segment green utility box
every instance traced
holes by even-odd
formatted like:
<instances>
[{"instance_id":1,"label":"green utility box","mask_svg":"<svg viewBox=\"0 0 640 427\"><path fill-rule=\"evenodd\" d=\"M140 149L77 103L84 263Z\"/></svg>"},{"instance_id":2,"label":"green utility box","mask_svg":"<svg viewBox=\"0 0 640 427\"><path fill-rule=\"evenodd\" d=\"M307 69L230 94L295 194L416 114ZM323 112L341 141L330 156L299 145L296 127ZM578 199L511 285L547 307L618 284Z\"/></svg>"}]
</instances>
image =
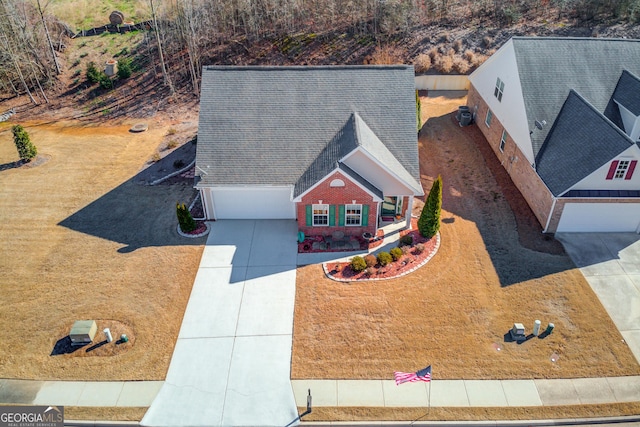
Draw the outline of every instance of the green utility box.
<instances>
[{"instance_id":1,"label":"green utility box","mask_svg":"<svg viewBox=\"0 0 640 427\"><path fill-rule=\"evenodd\" d=\"M93 320L81 320L75 322L69 334L71 341L72 345L82 345L87 344L92 342L94 338L97 331L97 323Z\"/></svg>"}]
</instances>

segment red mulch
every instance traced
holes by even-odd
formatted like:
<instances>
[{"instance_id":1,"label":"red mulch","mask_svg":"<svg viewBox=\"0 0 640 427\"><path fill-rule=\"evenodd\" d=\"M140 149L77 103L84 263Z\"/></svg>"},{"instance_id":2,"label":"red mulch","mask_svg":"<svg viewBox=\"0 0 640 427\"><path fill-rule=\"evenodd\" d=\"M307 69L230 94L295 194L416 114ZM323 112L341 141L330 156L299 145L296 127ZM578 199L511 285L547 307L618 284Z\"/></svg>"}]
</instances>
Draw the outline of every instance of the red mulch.
<instances>
[{"instance_id":1,"label":"red mulch","mask_svg":"<svg viewBox=\"0 0 640 427\"><path fill-rule=\"evenodd\" d=\"M361 272L355 272L348 262L332 263L324 264L329 277L339 280L354 280L388 279L400 276L414 269L434 254L437 249L437 239L434 237L429 239L422 237L417 229L417 221L412 219L412 229L400 231L401 237L408 235L412 235L413 241L410 250L397 260L383 267L378 264L376 266ZM419 244L423 245L423 251L418 251L415 247Z\"/></svg>"},{"instance_id":2,"label":"red mulch","mask_svg":"<svg viewBox=\"0 0 640 427\"><path fill-rule=\"evenodd\" d=\"M384 230L379 229L375 238L368 240L358 236L354 238L360 242L360 249L324 249L326 250L318 249L313 249L313 242L322 242L325 238L320 235L310 236L306 236L304 241L298 243L298 253L311 253L334 252L341 252L359 250L369 250L379 246L382 244L384 237Z\"/></svg>"},{"instance_id":3,"label":"red mulch","mask_svg":"<svg viewBox=\"0 0 640 427\"><path fill-rule=\"evenodd\" d=\"M206 231L207 227L205 221L197 220L196 221L196 228L193 230L188 232L184 232L185 234L192 235L197 235L202 233Z\"/></svg>"}]
</instances>

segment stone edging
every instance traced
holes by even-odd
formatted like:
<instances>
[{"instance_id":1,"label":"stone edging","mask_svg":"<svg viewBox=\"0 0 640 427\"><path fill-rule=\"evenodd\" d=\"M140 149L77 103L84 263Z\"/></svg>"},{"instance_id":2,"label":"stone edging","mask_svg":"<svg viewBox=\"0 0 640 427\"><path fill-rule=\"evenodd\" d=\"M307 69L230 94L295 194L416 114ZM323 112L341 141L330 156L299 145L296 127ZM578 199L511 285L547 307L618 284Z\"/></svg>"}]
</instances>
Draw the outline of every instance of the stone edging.
<instances>
[{"instance_id":1,"label":"stone edging","mask_svg":"<svg viewBox=\"0 0 640 427\"><path fill-rule=\"evenodd\" d=\"M190 164L179 170L169 174L163 177L153 181L147 185L154 186L163 182L168 179L173 177L186 171L190 169L194 166L196 161L195 162L195 158Z\"/></svg>"},{"instance_id":2,"label":"stone edging","mask_svg":"<svg viewBox=\"0 0 640 427\"><path fill-rule=\"evenodd\" d=\"M197 234L188 234L181 231L179 223L177 226L177 231L180 236L188 238L196 238L201 237L207 235L210 231L210 226L208 222L205 222L206 230L201 233Z\"/></svg>"},{"instance_id":3,"label":"stone edging","mask_svg":"<svg viewBox=\"0 0 640 427\"><path fill-rule=\"evenodd\" d=\"M436 244L434 248L431 252L421 263L414 267L409 270L403 272L391 277L379 278L372 278L350 279L341 279L337 278L330 274L329 270L327 266L328 263L323 263L322 267L325 274L329 279L339 282L348 282L371 281L379 281L395 279L409 274L415 271L419 268L425 265L437 252L439 248L441 242L440 235L439 231L436 236Z\"/></svg>"}]
</instances>

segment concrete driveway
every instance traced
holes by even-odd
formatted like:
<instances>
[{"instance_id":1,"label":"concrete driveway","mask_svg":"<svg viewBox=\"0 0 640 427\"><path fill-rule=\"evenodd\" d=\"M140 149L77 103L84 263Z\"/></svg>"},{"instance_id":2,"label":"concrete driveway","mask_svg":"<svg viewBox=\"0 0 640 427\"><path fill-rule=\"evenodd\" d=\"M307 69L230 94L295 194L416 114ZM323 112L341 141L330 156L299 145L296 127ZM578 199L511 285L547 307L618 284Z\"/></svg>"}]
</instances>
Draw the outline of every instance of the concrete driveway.
<instances>
[{"instance_id":1,"label":"concrete driveway","mask_svg":"<svg viewBox=\"0 0 640 427\"><path fill-rule=\"evenodd\" d=\"M212 227L201 261L182 324L165 383L140 424L147 426L281 426L297 424L297 410L290 379L290 371L295 291L297 246L296 241L297 225L293 220L224 220L211 223Z\"/></svg>"},{"instance_id":2,"label":"concrete driveway","mask_svg":"<svg viewBox=\"0 0 640 427\"><path fill-rule=\"evenodd\" d=\"M556 238L562 242L567 252L585 277L621 333L626 342L636 358L640 363L640 235L633 233L557 233Z\"/></svg>"}]
</instances>

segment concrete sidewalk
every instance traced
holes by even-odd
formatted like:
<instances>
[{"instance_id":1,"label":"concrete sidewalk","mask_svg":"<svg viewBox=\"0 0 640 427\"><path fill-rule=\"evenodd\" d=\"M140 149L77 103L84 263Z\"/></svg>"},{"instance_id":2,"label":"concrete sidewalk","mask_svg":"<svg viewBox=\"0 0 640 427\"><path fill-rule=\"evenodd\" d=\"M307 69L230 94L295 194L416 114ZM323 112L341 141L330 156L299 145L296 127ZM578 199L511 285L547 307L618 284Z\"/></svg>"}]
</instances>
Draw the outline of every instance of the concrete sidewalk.
<instances>
[{"instance_id":1,"label":"concrete sidewalk","mask_svg":"<svg viewBox=\"0 0 640 427\"><path fill-rule=\"evenodd\" d=\"M6 379L0 379L0 403L11 404L66 406L94 406L117 407L149 407L163 385L164 381L135 381L95 382L73 381L41 381Z\"/></svg>"},{"instance_id":2,"label":"concrete sidewalk","mask_svg":"<svg viewBox=\"0 0 640 427\"><path fill-rule=\"evenodd\" d=\"M603 403L640 402L640 376L635 376L623 377L543 380L435 380L429 383L421 382L401 384L397 387L394 380L293 380L292 383L298 407L306 407L308 390L311 390L313 407L505 407L553 406L562 405L575 405Z\"/></svg>"}]
</instances>

